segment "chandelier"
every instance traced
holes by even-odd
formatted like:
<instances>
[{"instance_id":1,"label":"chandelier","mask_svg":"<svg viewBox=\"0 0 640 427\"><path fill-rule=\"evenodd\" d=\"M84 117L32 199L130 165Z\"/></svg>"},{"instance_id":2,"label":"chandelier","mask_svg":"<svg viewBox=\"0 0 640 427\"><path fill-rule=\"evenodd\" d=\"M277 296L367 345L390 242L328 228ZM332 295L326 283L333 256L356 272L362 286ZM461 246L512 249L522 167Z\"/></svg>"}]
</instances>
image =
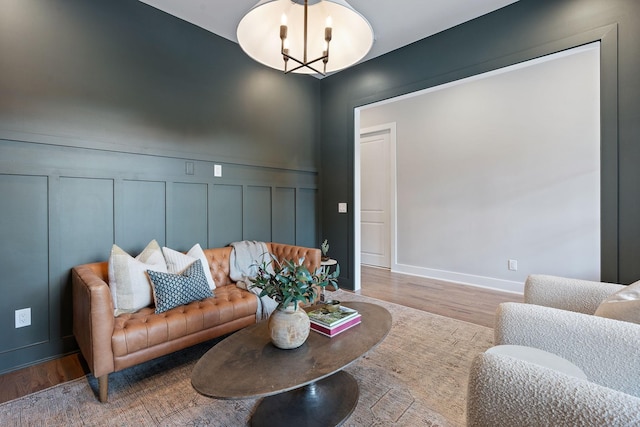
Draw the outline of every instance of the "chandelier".
<instances>
[{"instance_id":1,"label":"chandelier","mask_svg":"<svg viewBox=\"0 0 640 427\"><path fill-rule=\"evenodd\" d=\"M261 0L243 17L237 28L238 43L248 56L265 65L288 73L321 74L337 71L357 63L369 52L373 43L373 31L368 21L344 0Z\"/></svg>"}]
</instances>

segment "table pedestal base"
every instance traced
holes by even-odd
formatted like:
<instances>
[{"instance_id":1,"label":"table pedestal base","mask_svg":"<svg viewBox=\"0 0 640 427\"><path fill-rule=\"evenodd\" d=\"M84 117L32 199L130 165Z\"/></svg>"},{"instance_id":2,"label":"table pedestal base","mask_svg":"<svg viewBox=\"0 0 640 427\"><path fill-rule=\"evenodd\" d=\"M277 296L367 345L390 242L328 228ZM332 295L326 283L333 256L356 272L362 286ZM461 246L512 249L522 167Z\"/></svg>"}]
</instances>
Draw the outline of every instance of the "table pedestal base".
<instances>
[{"instance_id":1,"label":"table pedestal base","mask_svg":"<svg viewBox=\"0 0 640 427\"><path fill-rule=\"evenodd\" d=\"M340 371L335 374L301 388L264 398L258 406L252 417L251 424L254 427L268 426L273 427L283 426L289 427L294 426L321 427L341 425L353 412L358 402L359 392L357 381L350 374Z\"/></svg>"}]
</instances>

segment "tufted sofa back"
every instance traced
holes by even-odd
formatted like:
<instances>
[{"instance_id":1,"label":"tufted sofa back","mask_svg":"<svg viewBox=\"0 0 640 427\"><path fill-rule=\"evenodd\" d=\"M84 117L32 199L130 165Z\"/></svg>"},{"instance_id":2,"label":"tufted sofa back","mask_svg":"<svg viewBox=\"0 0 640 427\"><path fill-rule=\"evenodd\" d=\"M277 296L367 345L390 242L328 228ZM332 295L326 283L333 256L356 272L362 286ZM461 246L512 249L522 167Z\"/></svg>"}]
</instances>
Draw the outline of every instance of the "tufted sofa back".
<instances>
[{"instance_id":1,"label":"tufted sofa back","mask_svg":"<svg viewBox=\"0 0 640 427\"><path fill-rule=\"evenodd\" d=\"M280 261L285 260L292 260L297 262L299 259L304 258L303 263L311 273L321 266L321 253L320 249L303 247L276 243L267 243L267 246L270 252L276 256Z\"/></svg>"},{"instance_id":2,"label":"tufted sofa back","mask_svg":"<svg viewBox=\"0 0 640 427\"><path fill-rule=\"evenodd\" d=\"M229 276L230 270L230 257L232 249L231 247L224 247L222 248L217 248L205 249L203 250L207 258L211 274L216 286L223 286L233 284Z\"/></svg>"},{"instance_id":3,"label":"tufted sofa back","mask_svg":"<svg viewBox=\"0 0 640 427\"><path fill-rule=\"evenodd\" d=\"M266 243L268 250L280 260L297 260L304 258L303 264L311 271L315 271L321 264L321 253L320 249L303 247L277 243ZM229 259L231 255L232 247L224 247L222 248L212 248L203 250L207 258L212 276L217 286L223 286L232 284L229 274L230 270L230 264ZM108 283L108 261L87 264L102 280Z\"/></svg>"}]
</instances>

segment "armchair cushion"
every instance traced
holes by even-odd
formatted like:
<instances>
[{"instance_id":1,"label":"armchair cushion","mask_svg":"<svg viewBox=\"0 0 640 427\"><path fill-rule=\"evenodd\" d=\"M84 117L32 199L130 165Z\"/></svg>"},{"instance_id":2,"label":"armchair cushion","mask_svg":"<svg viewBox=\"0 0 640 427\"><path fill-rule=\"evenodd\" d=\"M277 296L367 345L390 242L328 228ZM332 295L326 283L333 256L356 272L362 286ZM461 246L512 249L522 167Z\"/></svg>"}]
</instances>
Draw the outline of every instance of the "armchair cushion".
<instances>
[{"instance_id":1,"label":"armchair cushion","mask_svg":"<svg viewBox=\"0 0 640 427\"><path fill-rule=\"evenodd\" d=\"M625 373L640 372L640 325L547 307L518 303L501 303L496 313L495 345L511 344L537 348L557 355L566 359L581 368L590 380L602 385L640 398L640 383L636 374L630 375Z\"/></svg>"},{"instance_id":2,"label":"armchair cushion","mask_svg":"<svg viewBox=\"0 0 640 427\"><path fill-rule=\"evenodd\" d=\"M467 424L474 427L491 426L569 426L573 425L614 426L625 426L640 425L640 398L541 366L500 354L483 353L476 357L472 366L469 381L467 407Z\"/></svg>"},{"instance_id":3,"label":"armchair cushion","mask_svg":"<svg viewBox=\"0 0 640 427\"><path fill-rule=\"evenodd\" d=\"M640 324L640 280L624 288L610 296L598 306L594 315L618 320Z\"/></svg>"}]
</instances>

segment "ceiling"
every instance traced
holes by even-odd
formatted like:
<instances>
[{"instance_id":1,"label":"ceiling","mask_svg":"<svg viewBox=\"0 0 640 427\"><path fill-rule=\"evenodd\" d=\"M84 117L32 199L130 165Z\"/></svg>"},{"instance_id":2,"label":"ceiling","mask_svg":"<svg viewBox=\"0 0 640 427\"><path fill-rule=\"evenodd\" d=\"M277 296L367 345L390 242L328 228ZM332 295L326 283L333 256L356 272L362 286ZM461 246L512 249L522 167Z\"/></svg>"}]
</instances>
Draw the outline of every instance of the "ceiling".
<instances>
[{"instance_id":1,"label":"ceiling","mask_svg":"<svg viewBox=\"0 0 640 427\"><path fill-rule=\"evenodd\" d=\"M361 62L381 55L480 16L516 2L517 0L384 0L347 0L351 6L367 18L373 28L375 39L372 49ZM242 18L259 0L138 0L149 5L237 43L236 28Z\"/></svg>"}]
</instances>

